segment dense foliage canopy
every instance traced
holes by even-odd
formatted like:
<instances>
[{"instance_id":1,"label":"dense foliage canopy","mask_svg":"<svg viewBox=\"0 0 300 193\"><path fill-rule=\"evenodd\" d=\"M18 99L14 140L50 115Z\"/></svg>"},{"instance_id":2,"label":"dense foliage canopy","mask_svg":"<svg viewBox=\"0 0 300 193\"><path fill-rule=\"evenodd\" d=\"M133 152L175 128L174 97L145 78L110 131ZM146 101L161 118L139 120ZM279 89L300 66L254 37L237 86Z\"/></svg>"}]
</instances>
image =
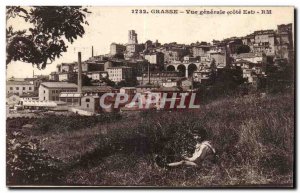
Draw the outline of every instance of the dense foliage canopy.
<instances>
[{"instance_id":1,"label":"dense foliage canopy","mask_svg":"<svg viewBox=\"0 0 300 193\"><path fill-rule=\"evenodd\" d=\"M56 58L60 57L62 52L66 52L68 47L67 42L73 43L76 38L83 36L85 32L84 25L88 25L86 19L86 15L90 12L85 8L77 6L40 6L25 8L18 6L8 6L6 10L7 21L18 17L23 18L25 22L31 26L23 30L17 30L13 29L19 24L16 23L12 26L7 24L6 34L7 48L6 46L7 54L6 64L8 64L12 61L20 61L28 63L31 63L39 68L45 68L47 64L53 62Z\"/></svg>"}]
</instances>

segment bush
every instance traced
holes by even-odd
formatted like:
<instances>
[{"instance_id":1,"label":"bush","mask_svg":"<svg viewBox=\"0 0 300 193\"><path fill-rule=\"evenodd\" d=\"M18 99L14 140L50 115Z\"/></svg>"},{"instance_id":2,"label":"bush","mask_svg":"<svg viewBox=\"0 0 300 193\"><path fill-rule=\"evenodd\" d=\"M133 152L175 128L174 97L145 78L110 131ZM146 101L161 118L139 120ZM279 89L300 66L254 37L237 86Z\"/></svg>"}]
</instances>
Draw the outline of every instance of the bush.
<instances>
[{"instance_id":1,"label":"bush","mask_svg":"<svg viewBox=\"0 0 300 193\"><path fill-rule=\"evenodd\" d=\"M60 160L50 156L45 153L47 153L45 150L41 149L37 140L25 141L21 139L25 136L20 132L14 132L8 134L7 139L7 184L10 185L59 185L61 182L62 173L60 165Z\"/></svg>"}]
</instances>

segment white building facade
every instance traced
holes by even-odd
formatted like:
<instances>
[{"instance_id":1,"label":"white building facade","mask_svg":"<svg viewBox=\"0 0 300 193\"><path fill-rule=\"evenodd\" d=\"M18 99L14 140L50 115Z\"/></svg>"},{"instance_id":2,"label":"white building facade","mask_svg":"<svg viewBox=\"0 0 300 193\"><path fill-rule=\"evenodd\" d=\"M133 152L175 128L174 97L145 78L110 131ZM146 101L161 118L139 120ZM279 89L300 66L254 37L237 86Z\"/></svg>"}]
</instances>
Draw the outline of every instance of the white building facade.
<instances>
[{"instance_id":1,"label":"white building facade","mask_svg":"<svg viewBox=\"0 0 300 193\"><path fill-rule=\"evenodd\" d=\"M77 92L77 85L73 83L61 82L42 82L39 88L39 101L59 101L59 94L62 92Z\"/></svg>"}]
</instances>

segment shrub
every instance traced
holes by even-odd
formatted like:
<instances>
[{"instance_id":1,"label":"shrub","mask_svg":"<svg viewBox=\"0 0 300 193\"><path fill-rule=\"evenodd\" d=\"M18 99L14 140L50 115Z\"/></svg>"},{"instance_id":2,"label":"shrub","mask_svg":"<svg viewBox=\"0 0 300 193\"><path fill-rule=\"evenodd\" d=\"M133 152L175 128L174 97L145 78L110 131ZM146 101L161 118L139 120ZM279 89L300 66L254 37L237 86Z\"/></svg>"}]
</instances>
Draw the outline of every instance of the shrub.
<instances>
[{"instance_id":1,"label":"shrub","mask_svg":"<svg viewBox=\"0 0 300 193\"><path fill-rule=\"evenodd\" d=\"M48 155L46 153L43 149L41 149L37 140L25 141L21 139L25 136L20 132L13 132L8 134L7 139L7 185L44 185L42 184L50 185L58 185L62 182L59 180L62 176L62 172L59 166L60 162L59 160Z\"/></svg>"}]
</instances>

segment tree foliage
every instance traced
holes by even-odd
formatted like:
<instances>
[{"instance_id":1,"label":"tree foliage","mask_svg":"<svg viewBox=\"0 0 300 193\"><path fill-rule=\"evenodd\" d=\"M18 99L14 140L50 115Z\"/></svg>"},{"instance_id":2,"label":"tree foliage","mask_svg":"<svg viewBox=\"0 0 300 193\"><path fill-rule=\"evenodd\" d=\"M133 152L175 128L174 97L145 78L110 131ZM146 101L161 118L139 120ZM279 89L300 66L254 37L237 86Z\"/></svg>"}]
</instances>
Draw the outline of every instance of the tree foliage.
<instances>
[{"instance_id":1,"label":"tree foliage","mask_svg":"<svg viewBox=\"0 0 300 193\"><path fill-rule=\"evenodd\" d=\"M241 46L237 47L237 54L244 53L249 53L250 51L250 47L247 45L239 45Z\"/></svg>"},{"instance_id":2,"label":"tree foliage","mask_svg":"<svg viewBox=\"0 0 300 193\"><path fill-rule=\"evenodd\" d=\"M89 86L93 85L91 83L91 77L90 79L87 75L83 74L82 75L82 86ZM68 82L71 83L79 84L78 83L78 74L73 74L75 75L70 77Z\"/></svg>"},{"instance_id":3,"label":"tree foliage","mask_svg":"<svg viewBox=\"0 0 300 193\"><path fill-rule=\"evenodd\" d=\"M31 63L39 68L45 68L47 64L53 62L55 59L60 57L62 52L66 52L68 47L66 44L68 42L73 43L75 39L84 35L85 31L83 26L89 24L86 20L86 15L90 12L85 8L78 6L37 6L29 8L23 8L19 6L8 6L6 10L7 21L18 17L23 18L26 23L30 24L30 28L22 30L15 30L13 26L7 26L6 32L7 54L6 64L8 64L12 61L20 61L28 63Z\"/></svg>"},{"instance_id":4,"label":"tree foliage","mask_svg":"<svg viewBox=\"0 0 300 193\"><path fill-rule=\"evenodd\" d=\"M108 78L102 78L104 79L100 80L108 86L110 86L114 87L115 86L115 82L112 81Z\"/></svg>"}]
</instances>

